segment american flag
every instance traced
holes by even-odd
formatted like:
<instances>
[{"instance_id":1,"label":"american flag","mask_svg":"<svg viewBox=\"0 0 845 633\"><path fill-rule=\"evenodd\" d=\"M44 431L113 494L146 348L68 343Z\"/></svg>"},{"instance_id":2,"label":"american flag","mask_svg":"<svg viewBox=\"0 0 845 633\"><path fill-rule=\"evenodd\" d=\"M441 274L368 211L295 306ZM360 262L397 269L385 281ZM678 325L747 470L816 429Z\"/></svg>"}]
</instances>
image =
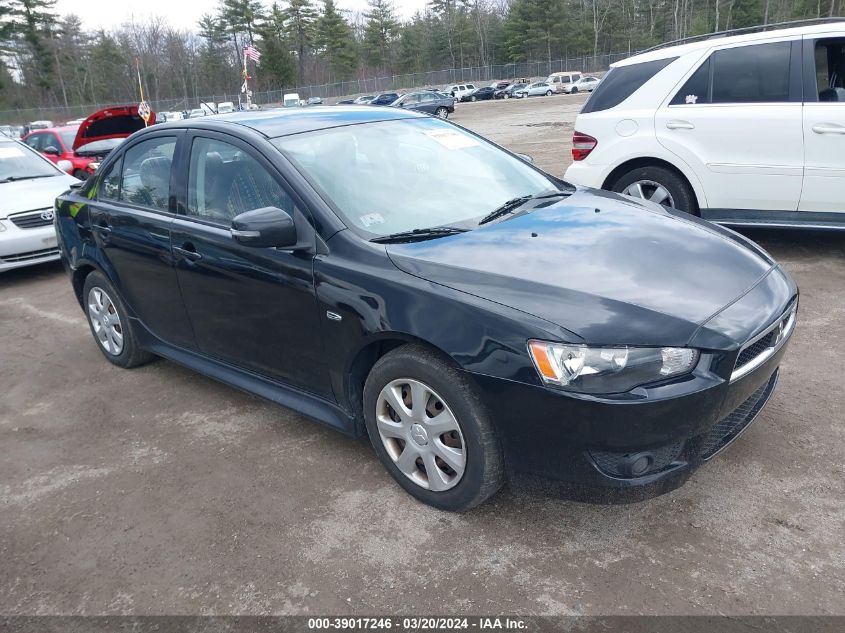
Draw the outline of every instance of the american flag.
<instances>
[{"instance_id":1,"label":"american flag","mask_svg":"<svg viewBox=\"0 0 845 633\"><path fill-rule=\"evenodd\" d=\"M259 50L252 45L244 46L244 55L249 59L254 61L257 65L260 61L261 54Z\"/></svg>"}]
</instances>

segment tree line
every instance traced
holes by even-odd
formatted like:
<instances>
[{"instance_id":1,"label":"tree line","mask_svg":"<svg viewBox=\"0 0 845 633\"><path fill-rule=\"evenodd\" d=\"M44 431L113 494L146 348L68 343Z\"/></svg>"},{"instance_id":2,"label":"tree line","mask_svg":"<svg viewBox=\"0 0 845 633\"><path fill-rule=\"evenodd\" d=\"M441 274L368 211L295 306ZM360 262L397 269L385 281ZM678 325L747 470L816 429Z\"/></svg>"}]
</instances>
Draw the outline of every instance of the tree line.
<instances>
[{"instance_id":1,"label":"tree line","mask_svg":"<svg viewBox=\"0 0 845 633\"><path fill-rule=\"evenodd\" d=\"M179 98L187 103L207 95L235 92L242 83L243 47L250 44L261 50L261 65L252 73L253 90L267 90L395 74L526 61L540 61L613 52L631 52L669 40L721 30L792 20L841 15L845 0L430 0L425 10L402 22L390 0L368 0L368 10L357 14L341 10L334 0L286 0L269 3L258 0L219 0L212 10L199 18L195 30L171 27L165 16L129 21L111 30L88 30L76 15L56 15L55 0L0 0L0 109L134 101L138 98L136 71L140 72L148 100Z\"/></svg>"}]
</instances>

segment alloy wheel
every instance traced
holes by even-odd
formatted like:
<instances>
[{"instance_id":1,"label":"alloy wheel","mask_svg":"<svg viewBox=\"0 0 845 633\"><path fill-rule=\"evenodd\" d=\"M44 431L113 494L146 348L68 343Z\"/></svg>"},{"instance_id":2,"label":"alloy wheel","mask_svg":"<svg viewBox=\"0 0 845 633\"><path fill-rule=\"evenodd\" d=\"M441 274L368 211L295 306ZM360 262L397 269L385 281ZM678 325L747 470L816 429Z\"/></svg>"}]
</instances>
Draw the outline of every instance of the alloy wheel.
<instances>
[{"instance_id":1,"label":"alloy wheel","mask_svg":"<svg viewBox=\"0 0 845 633\"><path fill-rule=\"evenodd\" d=\"M435 113L437 117L445 119L448 117L448 112L447 108L441 107L437 109Z\"/></svg>"},{"instance_id":2,"label":"alloy wheel","mask_svg":"<svg viewBox=\"0 0 845 633\"><path fill-rule=\"evenodd\" d=\"M124 333L120 318L114 303L107 293L102 288L94 286L88 293L88 312L90 321L96 337L103 349L112 356L119 356L123 349L124 343Z\"/></svg>"},{"instance_id":3,"label":"alloy wheel","mask_svg":"<svg viewBox=\"0 0 845 633\"><path fill-rule=\"evenodd\" d=\"M466 446L460 426L455 416L445 402L431 387L417 380L405 378L390 381L380 392L376 404L376 424L380 438L390 458L403 474L420 487L437 492L450 489L459 483L466 469Z\"/></svg>"},{"instance_id":4,"label":"alloy wheel","mask_svg":"<svg viewBox=\"0 0 845 633\"><path fill-rule=\"evenodd\" d=\"M622 191L622 193L633 197L645 199L662 205L666 207L674 208L675 204L672 195L666 187L657 182L649 180L639 180L634 182Z\"/></svg>"}]
</instances>

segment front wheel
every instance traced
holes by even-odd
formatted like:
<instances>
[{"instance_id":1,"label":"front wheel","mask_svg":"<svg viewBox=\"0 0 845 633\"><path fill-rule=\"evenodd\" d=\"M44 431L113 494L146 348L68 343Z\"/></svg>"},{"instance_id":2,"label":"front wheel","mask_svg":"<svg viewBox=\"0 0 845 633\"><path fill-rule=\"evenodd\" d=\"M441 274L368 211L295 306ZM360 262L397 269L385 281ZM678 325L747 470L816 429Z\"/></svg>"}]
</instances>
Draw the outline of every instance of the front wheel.
<instances>
[{"instance_id":1,"label":"front wheel","mask_svg":"<svg viewBox=\"0 0 845 633\"><path fill-rule=\"evenodd\" d=\"M473 102L474 102L478 99L474 95L470 97L470 101Z\"/></svg>"},{"instance_id":2,"label":"front wheel","mask_svg":"<svg viewBox=\"0 0 845 633\"><path fill-rule=\"evenodd\" d=\"M545 96L551 96L553 94L551 90L547 90L545 94Z\"/></svg>"},{"instance_id":3,"label":"front wheel","mask_svg":"<svg viewBox=\"0 0 845 633\"><path fill-rule=\"evenodd\" d=\"M447 119L448 117L448 109L445 107L438 107L435 113L436 116L443 119Z\"/></svg>"},{"instance_id":4,"label":"front wheel","mask_svg":"<svg viewBox=\"0 0 845 633\"><path fill-rule=\"evenodd\" d=\"M506 94L504 95L503 96L504 99L509 99L510 97L510 95L508 94Z\"/></svg>"},{"instance_id":5,"label":"front wheel","mask_svg":"<svg viewBox=\"0 0 845 633\"><path fill-rule=\"evenodd\" d=\"M578 92L578 88L574 86L570 92L572 94L577 94Z\"/></svg>"},{"instance_id":6,"label":"front wheel","mask_svg":"<svg viewBox=\"0 0 845 633\"><path fill-rule=\"evenodd\" d=\"M457 370L427 348L409 345L394 350L379 360L368 376L364 389L364 412L367 431L380 461L399 485L420 501L442 510L463 511L480 504L498 491L504 483L503 459L491 422L476 388Z\"/></svg>"},{"instance_id":7,"label":"front wheel","mask_svg":"<svg viewBox=\"0 0 845 633\"><path fill-rule=\"evenodd\" d=\"M650 165L636 168L620 176L610 187L612 191L655 202L667 208L673 208L693 214L697 214L697 207L692 189L684 179L674 172L664 167Z\"/></svg>"}]
</instances>

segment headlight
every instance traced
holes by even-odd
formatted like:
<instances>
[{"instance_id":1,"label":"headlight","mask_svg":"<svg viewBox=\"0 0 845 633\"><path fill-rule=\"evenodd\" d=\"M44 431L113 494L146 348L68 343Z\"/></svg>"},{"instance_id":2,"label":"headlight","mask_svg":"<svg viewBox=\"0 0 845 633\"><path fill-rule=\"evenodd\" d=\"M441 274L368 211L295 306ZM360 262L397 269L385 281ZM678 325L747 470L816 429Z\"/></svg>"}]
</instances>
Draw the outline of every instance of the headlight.
<instances>
[{"instance_id":1,"label":"headlight","mask_svg":"<svg viewBox=\"0 0 845 633\"><path fill-rule=\"evenodd\" d=\"M637 386L688 373L695 367L700 353L695 349L667 347L657 348L635 347L592 347L531 340L528 345L533 362L544 383L572 391L584 393L618 393L628 391Z\"/></svg>"}]
</instances>

